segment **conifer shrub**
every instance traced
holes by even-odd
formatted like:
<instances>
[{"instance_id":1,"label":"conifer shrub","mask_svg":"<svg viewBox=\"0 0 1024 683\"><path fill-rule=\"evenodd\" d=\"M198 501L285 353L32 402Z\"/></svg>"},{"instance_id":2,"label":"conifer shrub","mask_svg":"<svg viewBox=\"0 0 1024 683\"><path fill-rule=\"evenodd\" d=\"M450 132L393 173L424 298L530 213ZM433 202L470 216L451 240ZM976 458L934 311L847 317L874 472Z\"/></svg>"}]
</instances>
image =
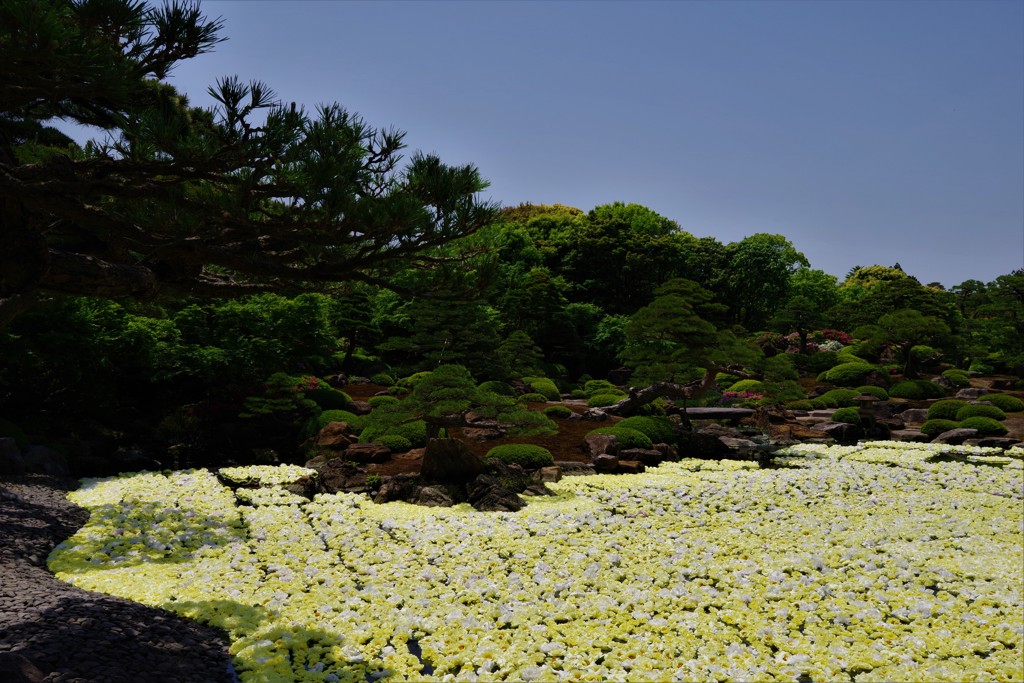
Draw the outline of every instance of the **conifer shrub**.
<instances>
[{"instance_id":1,"label":"conifer shrub","mask_svg":"<svg viewBox=\"0 0 1024 683\"><path fill-rule=\"evenodd\" d=\"M514 388L506 382L493 380L481 383L478 387L480 390L493 393L502 396L515 397L516 393Z\"/></svg>"},{"instance_id":2,"label":"conifer shrub","mask_svg":"<svg viewBox=\"0 0 1024 683\"><path fill-rule=\"evenodd\" d=\"M404 422L400 421L401 418L396 416L390 424L370 424L365 427L360 434L360 442L377 442L377 438L387 434L401 436L408 440L412 447L422 447L426 445L427 436L426 423L422 420L415 420Z\"/></svg>"},{"instance_id":3,"label":"conifer shrub","mask_svg":"<svg viewBox=\"0 0 1024 683\"><path fill-rule=\"evenodd\" d=\"M856 387L856 391L863 395L865 394L873 396L882 400L888 400L889 396L888 392L884 388L872 385L864 385Z\"/></svg>"},{"instance_id":4,"label":"conifer shrub","mask_svg":"<svg viewBox=\"0 0 1024 683\"><path fill-rule=\"evenodd\" d=\"M389 374L384 372L379 372L370 376L371 383L381 386L389 387L393 385L395 382L394 378Z\"/></svg>"},{"instance_id":5,"label":"conifer shrub","mask_svg":"<svg viewBox=\"0 0 1024 683\"><path fill-rule=\"evenodd\" d=\"M608 380L593 379L585 382L583 386L584 395L588 398L598 394L616 393L622 390Z\"/></svg>"},{"instance_id":6,"label":"conifer shrub","mask_svg":"<svg viewBox=\"0 0 1024 683\"><path fill-rule=\"evenodd\" d=\"M624 419L617 423L615 427L634 429L644 434L654 443L676 443L677 435L673 424L668 418L655 416L633 416Z\"/></svg>"},{"instance_id":7,"label":"conifer shrub","mask_svg":"<svg viewBox=\"0 0 1024 683\"><path fill-rule=\"evenodd\" d=\"M1006 414L1001 409L994 405L978 404L967 404L960 408L955 416L957 420L962 421L974 417L985 417L1000 421L1006 419Z\"/></svg>"},{"instance_id":8,"label":"conifer shrub","mask_svg":"<svg viewBox=\"0 0 1024 683\"><path fill-rule=\"evenodd\" d=\"M956 420L941 419L929 419L920 427L920 432L927 435L932 439L947 431L955 429L960 425Z\"/></svg>"},{"instance_id":9,"label":"conifer shrub","mask_svg":"<svg viewBox=\"0 0 1024 683\"><path fill-rule=\"evenodd\" d=\"M785 402L786 407L791 410L800 410L809 411L814 409L813 402L810 400L803 399L805 400L796 400Z\"/></svg>"},{"instance_id":10,"label":"conifer shrub","mask_svg":"<svg viewBox=\"0 0 1024 683\"><path fill-rule=\"evenodd\" d=\"M517 397L518 402L522 403L533 402L547 402L547 397L542 394L538 393L526 393Z\"/></svg>"},{"instance_id":11,"label":"conifer shrub","mask_svg":"<svg viewBox=\"0 0 1024 683\"><path fill-rule=\"evenodd\" d=\"M386 433L375 437L372 442L386 447L394 453L399 453L407 451L412 448L412 443L405 437L399 434L390 433Z\"/></svg>"},{"instance_id":12,"label":"conifer shrub","mask_svg":"<svg viewBox=\"0 0 1024 683\"><path fill-rule=\"evenodd\" d=\"M835 407L839 408L852 406L856 405L854 399L861 393L854 389L833 389L818 397L818 400L823 401L830 407Z\"/></svg>"},{"instance_id":13,"label":"conifer shrub","mask_svg":"<svg viewBox=\"0 0 1024 683\"><path fill-rule=\"evenodd\" d=\"M651 449L653 445L651 439L641 432L627 427L614 426L598 428L587 433L589 434L605 434L612 435L616 437L621 448L636 448Z\"/></svg>"},{"instance_id":14,"label":"conifer shrub","mask_svg":"<svg viewBox=\"0 0 1024 683\"><path fill-rule=\"evenodd\" d=\"M911 400L921 400L935 398L942 398L945 394L944 390L936 383L926 380L904 380L891 387L888 392L891 398L901 398Z\"/></svg>"},{"instance_id":15,"label":"conifer shrub","mask_svg":"<svg viewBox=\"0 0 1024 683\"><path fill-rule=\"evenodd\" d=\"M729 386L728 391L740 393L765 394L765 387L764 383L758 380L750 379L744 379L736 382Z\"/></svg>"},{"instance_id":16,"label":"conifer shrub","mask_svg":"<svg viewBox=\"0 0 1024 683\"><path fill-rule=\"evenodd\" d=\"M544 407L543 414L551 418L560 419L565 419L570 417L574 413L571 409L563 405L553 405L545 408Z\"/></svg>"},{"instance_id":17,"label":"conifer shrub","mask_svg":"<svg viewBox=\"0 0 1024 683\"><path fill-rule=\"evenodd\" d=\"M371 408L375 409L385 405L393 405L399 402L398 398L389 394L390 395L379 395L371 397L367 400L367 402Z\"/></svg>"},{"instance_id":18,"label":"conifer shrub","mask_svg":"<svg viewBox=\"0 0 1024 683\"><path fill-rule=\"evenodd\" d=\"M510 464L517 464L526 469L535 469L553 465L554 461L550 451L540 446L529 444L507 444L497 446L489 450L485 456L485 460L498 460Z\"/></svg>"},{"instance_id":19,"label":"conifer shrub","mask_svg":"<svg viewBox=\"0 0 1024 683\"><path fill-rule=\"evenodd\" d=\"M935 419L952 420L956 420L958 411L963 407L967 405L966 401L958 399L944 399L936 402L929 406L927 415L929 420Z\"/></svg>"},{"instance_id":20,"label":"conifer shrub","mask_svg":"<svg viewBox=\"0 0 1024 683\"><path fill-rule=\"evenodd\" d=\"M715 382L721 387L728 387L740 380L738 376L728 373L720 372L715 375Z\"/></svg>"},{"instance_id":21,"label":"conifer shrub","mask_svg":"<svg viewBox=\"0 0 1024 683\"><path fill-rule=\"evenodd\" d=\"M617 394L597 394L588 399L587 404L588 407L595 408L610 406L625 398L626 394L622 393Z\"/></svg>"},{"instance_id":22,"label":"conifer shrub","mask_svg":"<svg viewBox=\"0 0 1024 683\"><path fill-rule=\"evenodd\" d=\"M525 377L521 380L530 387L533 393L538 393L544 395L547 400L556 401L561 397L557 387L553 381L544 377Z\"/></svg>"},{"instance_id":23,"label":"conifer shrub","mask_svg":"<svg viewBox=\"0 0 1024 683\"><path fill-rule=\"evenodd\" d=\"M304 391L305 397L313 401L323 410L327 410L344 409L351 405L352 400L346 393L330 387L322 386L317 388Z\"/></svg>"},{"instance_id":24,"label":"conifer shrub","mask_svg":"<svg viewBox=\"0 0 1024 683\"><path fill-rule=\"evenodd\" d=\"M856 407L844 407L835 411L832 417L833 422L838 422L854 424L858 425L861 424L861 417L859 411Z\"/></svg>"},{"instance_id":25,"label":"conifer shrub","mask_svg":"<svg viewBox=\"0 0 1024 683\"><path fill-rule=\"evenodd\" d=\"M877 367L861 359L857 359L853 361L848 361L839 364L819 375L819 379L841 387L854 387L865 384L868 376L872 371L878 371Z\"/></svg>"},{"instance_id":26,"label":"conifer shrub","mask_svg":"<svg viewBox=\"0 0 1024 683\"><path fill-rule=\"evenodd\" d=\"M980 397L978 400L988 402L1005 412L1017 412L1024 411L1024 401L1016 397L1006 394L987 394Z\"/></svg>"},{"instance_id":27,"label":"conifer shrub","mask_svg":"<svg viewBox=\"0 0 1024 683\"><path fill-rule=\"evenodd\" d=\"M431 375L431 371L421 371L400 379L397 384L410 390L414 388L421 381Z\"/></svg>"},{"instance_id":28,"label":"conifer shrub","mask_svg":"<svg viewBox=\"0 0 1024 683\"><path fill-rule=\"evenodd\" d=\"M960 388L970 386L970 380L967 371L953 368L955 369L948 369L942 372L942 376L949 380L954 386Z\"/></svg>"},{"instance_id":29,"label":"conifer shrub","mask_svg":"<svg viewBox=\"0 0 1024 683\"><path fill-rule=\"evenodd\" d=\"M998 436L1005 435L1008 431L1007 427L997 420L982 416L976 416L967 418L959 423L959 428L972 429L976 429L979 436Z\"/></svg>"}]
</instances>

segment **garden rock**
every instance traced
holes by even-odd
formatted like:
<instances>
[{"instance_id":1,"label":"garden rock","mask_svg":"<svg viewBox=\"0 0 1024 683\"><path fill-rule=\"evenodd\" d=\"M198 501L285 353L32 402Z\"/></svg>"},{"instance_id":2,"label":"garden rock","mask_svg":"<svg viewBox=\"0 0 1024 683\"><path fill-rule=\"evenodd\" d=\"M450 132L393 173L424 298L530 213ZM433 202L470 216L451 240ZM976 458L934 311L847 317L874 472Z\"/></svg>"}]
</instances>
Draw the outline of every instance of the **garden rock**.
<instances>
[{"instance_id":1,"label":"garden rock","mask_svg":"<svg viewBox=\"0 0 1024 683\"><path fill-rule=\"evenodd\" d=\"M836 441L843 443L850 443L855 441L863 434L862 430L859 426L850 423L832 422L827 422L815 425L811 429L815 431L823 432Z\"/></svg>"},{"instance_id":2,"label":"garden rock","mask_svg":"<svg viewBox=\"0 0 1024 683\"><path fill-rule=\"evenodd\" d=\"M907 424L922 424L928 420L928 409L916 408L914 409L907 409L897 415Z\"/></svg>"},{"instance_id":3,"label":"garden rock","mask_svg":"<svg viewBox=\"0 0 1024 683\"><path fill-rule=\"evenodd\" d=\"M505 434L502 430L494 428L474 427L467 427L462 429L462 434L464 438L470 439L476 441L481 442L503 438Z\"/></svg>"},{"instance_id":4,"label":"garden rock","mask_svg":"<svg viewBox=\"0 0 1024 683\"><path fill-rule=\"evenodd\" d=\"M928 435L923 433L918 430L910 429L898 429L891 432L890 437L894 440L904 442L929 443L931 439Z\"/></svg>"},{"instance_id":5,"label":"garden rock","mask_svg":"<svg viewBox=\"0 0 1024 683\"><path fill-rule=\"evenodd\" d=\"M616 456L608 454L601 454L593 458L594 464L594 470L599 473L609 473L617 471L619 466L619 460Z\"/></svg>"},{"instance_id":6,"label":"garden rock","mask_svg":"<svg viewBox=\"0 0 1024 683\"><path fill-rule=\"evenodd\" d=\"M502 483L501 478L495 475L482 474L467 486L467 494L468 502L476 509L480 511L516 511L525 507L525 502L513 491Z\"/></svg>"},{"instance_id":7,"label":"garden rock","mask_svg":"<svg viewBox=\"0 0 1024 683\"><path fill-rule=\"evenodd\" d=\"M562 475L560 467L557 466L541 467L537 472L537 475L541 482L550 483L554 483L560 481Z\"/></svg>"},{"instance_id":8,"label":"garden rock","mask_svg":"<svg viewBox=\"0 0 1024 683\"><path fill-rule=\"evenodd\" d=\"M592 463L588 463L573 461L556 461L555 464L559 469L562 477L569 476L582 476L593 475L596 469Z\"/></svg>"},{"instance_id":9,"label":"garden rock","mask_svg":"<svg viewBox=\"0 0 1024 683\"><path fill-rule=\"evenodd\" d=\"M293 482L285 484L281 487L289 492L306 498L312 500L316 493L321 492L322 489L319 476L303 476Z\"/></svg>"},{"instance_id":10,"label":"garden rock","mask_svg":"<svg viewBox=\"0 0 1024 683\"><path fill-rule=\"evenodd\" d=\"M607 413L599 408L591 408L581 414L583 419L598 422L609 420L609 417Z\"/></svg>"},{"instance_id":11,"label":"garden rock","mask_svg":"<svg viewBox=\"0 0 1024 683\"><path fill-rule=\"evenodd\" d=\"M341 421L338 421L329 423L322 428L313 441L313 447L335 451L344 451L350 444L355 443L357 439L348 423Z\"/></svg>"},{"instance_id":12,"label":"garden rock","mask_svg":"<svg viewBox=\"0 0 1024 683\"><path fill-rule=\"evenodd\" d=\"M321 487L328 493L334 493L346 490L353 479L359 474L359 470L351 463L341 458L334 458L326 462L317 468Z\"/></svg>"},{"instance_id":13,"label":"garden rock","mask_svg":"<svg viewBox=\"0 0 1024 683\"><path fill-rule=\"evenodd\" d=\"M977 429L961 428L950 430L940 434L932 440L932 443L937 443L955 445L963 444L966 440L977 435Z\"/></svg>"},{"instance_id":14,"label":"garden rock","mask_svg":"<svg viewBox=\"0 0 1024 683\"><path fill-rule=\"evenodd\" d=\"M37 445L29 448L23 456L26 471L36 473L59 477L71 477L71 472L66 458L62 453L45 446Z\"/></svg>"},{"instance_id":15,"label":"garden rock","mask_svg":"<svg viewBox=\"0 0 1024 683\"><path fill-rule=\"evenodd\" d=\"M655 467L663 461L663 456L661 451L653 449L632 448L634 449L622 449L619 454L620 460L620 465L622 460L627 460L638 461L647 466Z\"/></svg>"},{"instance_id":16,"label":"garden rock","mask_svg":"<svg viewBox=\"0 0 1024 683\"><path fill-rule=\"evenodd\" d=\"M22 474L25 470L25 462L20 450L14 438L8 437L4 437L0 439L0 475L11 474Z\"/></svg>"},{"instance_id":17,"label":"garden rock","mask_svg":"<svg viewBox=\"0 0 1024 683\"><path fill-rule=\"evenodd\" d=\"M486 467L481 458L470 451L462 442L452 439L432 439L428 443L424 453L421 470L421 475L424 480L434 482L467 482L472 481L485 472Z\"/></svg>"},{"instance_id":18,"label":"garden rock","mask_svg":"<svg viewBox=\"0 0 1024 683\"><path fill-rule=\"evenodd\" d=\"M390 449L382 444L372 443L353 443L346 448L344 452L344 459L361 464L387 462L390 458L392 453Z\"/></svg>"},{"instance_id":19,"label":"garden rock","mask_svg":"<svg viewBox=\"0 0 1024 683\"><path fill-rule=\"evenodd\" d=\"M402 500L404 500L406 496L413 488L417 479L415 475L401 474L385 479L382 483L373 499L374 503L380 504Z\"/></svg>"},{"instance_id":20,"label":"garden rock","mask_svg":"<svg viewBox=\"0 0 1024 683\"><path fill-rule=\"evenodd\" d=\"M1017 439L1010 437L997 437L992 436L973 439L969 439L964 442L965 445L984 447L995 447L1008 449L1022 442Z\"/></svg>"},{"instance_id":21,"label":"garden rock","mask_svg":"<svg viewBox=\"0 0 1024 683\"><path fill-rule=\"evenodd\" d=\"M646 468L643 462L633 460L620 460L618 464L618 472L625 474L636 474L643 473Z\"/></svg>"},{"instance_id":22,"label":"garden rock","mask_svg":"<svg viewBox=\"0 0 1024 683\"><path fill-rule=\"evenodd\" d=\"M422 485L416 487L410 497L408 502L428 507L450 507L456 503L444 486L438 485Z\"/></svg>"},{"instance_id":23,"label":"garden rock","mask_svg":"<svg viewBox=\"0 0 1024 683\"><path fill-rule=\"evenodd\" d=\"M679 460L679 453L678 449L675 445L664 443L653 443L653 448L661 453L662 457L662 461L674 462Z\"/></svg>"},{"instance_id":24,"label":"garden rock","mask_svg":"<svg viewBox=\"0 0 1024 683\"><path fill-rule=\"evenodd\" d=\"M757 448L757 444L749 439L738 438L725 436L722 436L718 439L729 448L735 450L747 450Z\"/></svg>"},{"instance_id":25,"label":"garden rock","mask_svg":"<svg viewBox=\"0 0 1024 683\"><path fill-rule=\"evenodd\" d=\"M732 455L730 448L720 440L721 433L692 432L680 435L679 442L679 451L689 457L714 460L727 459Z\"/></svg>"},{"instance_id":26,"label":"garden rock","mask_svg":"<svg viewBox=\"0 0 1024 683\"><path fill-rule=\"evenodd\" d=\"M349 405L350 410L357 415L368 415L373 409L367 401L352 401Z\"/></svg>"},{"instance_id":27,"label":"garden rock","mask_svg":"<svg viewBox=\"0 0 1024 683\"><path fill-rule=\"evenodd\" d=\"M620 447L616 436L609 434L588 434L584 440L588 452L593 459L602 454L617 455Z\"/></svg>"},{"instance_id":28,"label":"garden rock","mask_svg":"<svg viewBox=\"0 0 1024 683\"><path fill-rule=\"evenodd\" d=\"M976 399L985 394L989 391L983 388L971 387L967 387L958 391L955 396L956 398L969 400Z\"/></svg>"}]
</instances>

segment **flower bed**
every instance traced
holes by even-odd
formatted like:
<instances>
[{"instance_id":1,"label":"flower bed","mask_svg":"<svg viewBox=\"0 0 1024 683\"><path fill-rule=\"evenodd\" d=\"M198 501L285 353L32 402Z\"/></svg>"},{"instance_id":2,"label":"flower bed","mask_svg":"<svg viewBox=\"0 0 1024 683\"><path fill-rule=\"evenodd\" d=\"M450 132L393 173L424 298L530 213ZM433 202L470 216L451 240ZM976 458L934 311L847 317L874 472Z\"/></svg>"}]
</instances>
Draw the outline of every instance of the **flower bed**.
<instances>
[{"instance_id":1,"label":"flower bed","mask_svg":"<svg viewBox=\"0 0 1024 683\"><path fill-rule=\"evenodd\" d=\"M641 475L572 477L553 485L558 497L534 499L519 513L479 513L466 506L444 509L373 503L360 494L334 494L303 503L290 495L236 495L207 471L139 474L87 482L69 497L93 512L89 523L53 552L49 566L62 580L157 606L224 628L242 681L346 681L456 678L470 680L813 680L1021 680L1024 526L1022 453L991 450L882 442L853 447L804 446L790 449L778 469L760 470L750 463L687 460L662 465ZM268 480L271 470L253 469L250 478Z\"/></svg>"}]
</instances>

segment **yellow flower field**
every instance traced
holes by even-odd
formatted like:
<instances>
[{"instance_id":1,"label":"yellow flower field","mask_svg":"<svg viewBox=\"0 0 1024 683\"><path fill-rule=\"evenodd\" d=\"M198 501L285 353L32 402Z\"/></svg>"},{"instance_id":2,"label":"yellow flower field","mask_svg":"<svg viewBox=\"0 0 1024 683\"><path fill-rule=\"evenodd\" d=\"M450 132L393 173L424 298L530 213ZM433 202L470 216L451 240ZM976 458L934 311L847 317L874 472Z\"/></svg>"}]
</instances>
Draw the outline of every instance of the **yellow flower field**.
<instances>
[{"instance_id":1,"label":"yellow flower field","mask_svg":"<svg viewBox=\"0 0 1024 683\"><path fill-rule=\"evenodd\" d=\"M1024 451L877 442L853 447L799 446L777 459L783 468L760 470L750 463L684 460L634 475L571 477L551 486L559 496L535 499L518 513L480 513L467 506L445 509L374 503L361 494L319 495L313 502L273 487L309 473L301 468L249 468L232 476L262 481L269 488L230 490L207 470L136 474L86 482L69 497L92 512L89 523L52 553L49 566L61 580L153 605L221 627L228 633L236 669L244 682L404 680L583 680L902 681L971 680L1021 681L1024 627Z\"/></svg>"}]
</instances>

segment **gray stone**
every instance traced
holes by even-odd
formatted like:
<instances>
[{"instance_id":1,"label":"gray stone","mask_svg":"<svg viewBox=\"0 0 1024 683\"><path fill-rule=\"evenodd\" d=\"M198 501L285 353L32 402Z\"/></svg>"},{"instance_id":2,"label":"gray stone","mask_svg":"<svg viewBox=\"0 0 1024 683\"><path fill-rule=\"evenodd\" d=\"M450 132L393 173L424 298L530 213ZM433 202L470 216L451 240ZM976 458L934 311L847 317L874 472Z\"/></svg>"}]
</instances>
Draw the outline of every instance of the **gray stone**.
<instances>
[{"instance_id":1,"label":"gray stone","mask_svg":"<svg viewBox=\"0 0 1024 683\"><path fill-rule=\"evenodd\" d=\"M739 438L724 436L720 436L719 440L730 449L743 450L751 449L757 447L756 443L748 439Z\"/></svg>"},{"instance_id":2,"label":"gray stone","mask_svg":"<svg viewBox=\"0 0 1024 683\"><path fill-rule=\"evenodd\" d=\"M430 507L450 507L456 503L444 486L438 485L423 485L415 487L409 499L409 503Z\"/></svg>"},{"instance_id":3,"label":"gray stone","mask_svg":"<svg viewBox=\"0 0 1024 683\"><path fill-rule=\"evenodd\" d=\"M603 473L615 472L618 468L619 460L616 456L608 454L602 454L594 457L594 468L596 472Z\"/></svg>"},{"instance_id":4,"label":"gray stone","mask_svg":"<svg viewBox=\"0 0 1024 683\"><path fill-rule=\"evenodd\" d=\"M505 437L505 432L497 428L479 427L467 427L462 429L462 436L468 439L481 442L499 439Z\"/></svg>"},{"instance_id":5,"label":"gray stone","mask_svg":"<svg viewBox=\"0 0 1024 683\"><path fill-rule=\"evenodd\" d=\"M812 431L821 431L837 441L849 443L857 440L863 433L863 431L860 426L848 423L832 422L827 422L811 426Z\"/></svg>"},{"instance_id":6,"label":"gray stone","mask_svg":"<svg viewBox=\"0 0 1024 683\"><path fill-rule=\"evenodd\" d=\"M968 439L977 435L977 429L961 428L957 428L942 433L933 439L931 443L937 443L955 445L959 445Z\"/></svg>"},{"instance_id":7,"label":"gray stone","mask_svg":"<svg viewBox=\"0 0 1024 683\"><path fill-rule=\"evenodd\" d=\"M543 467L538 470L538 476L541 482L552 483L560 481L562 475L561 472L561 468L557 466L550 466L548 467Z\"/></svg>"},{"instance_id":8,"label":"gray stone","mask_svg":"<svg viewBox=\"0 0 1024 683\"><path fill-rule=\"evenodd\" d=\"M602 454L617 455L620 447L616 436L608 434L587 434L584 440L588 452L593 459Z\"/></svg>"},{"instance_id":9,"label":"gray stone","mask_svg":"<svg viewBox=\"0 0 1024 683\"><path fill-rule=\"evenodd\" d=\"M990 436L979 438L969 439L964 442L965 445L984 447L995 447L1008 449L1022 442L1016 438L1008 437L998 437Z\"/></svg>"},{"instance_id":10,"label":"gray stone","mask_svg":"<svg viewBox=\"0 0 1024 683\"><path fill-rule=\"evenodd\" d=\"M631 448L633 449L621 449L619 455L620 461L625 460L641 461L644 465L653 467L659 465L663 460L662 454L659 450L651 449Z\"/></svg>"},{"instance_id":11,"label":"gray stone","mask_svg":"<svg viewBox=\"0 0 1024 683\"><path fill-rule=\"evenodd\" d=\"M917 430L911 429L899 429L891 431L890 435L891 440L906 442L926 443L931 441L931 437Z\"/></svg>"},{"instance_id":12,"label":"gray stone","mask_svg":"<svg viewBox=\"0 0 1024 683\"><path fill-rule=\"evenodd\" d=\"M985 388L969 387L958 390L955 396L955 398L969 400L976 399L989 392Z\"/></svg>"},{"instance_id":13,"label":"gray stone","mask_svg":"<svg viewBox=\"0 0 1024 683\"><path fill-rule=\"evenodd\" d=\"M568 476L585 476L595 474L595 469L593 464L589 463L573 461L556 461L555 464L560 470L563 477Z\"/></svg>"},{"instance_id":14,"label":"gray stone","mask_svg":"<svg viewBox=\"0 0 1024 683\"><path fill-rule=\"evenodd\" d=\"M662 454L662 461L674 462L679 460L679 453L678 449L674 444L660 443L656 443L651 446Z\"/></svg>"},{"instance_id":15,"label":"gray stone","mask_svg":"<svg viewBox=\"0 0 1024 683\"><path fill-rule=\"evenodd\" d=\"M450 439L432 439L428 443L424 453L421 471L421 475L424 480L434 482L471 482L486 470L485 465L481 459L470 451L461 441Z\"/></svg>"},{"instance_id":16,"label":"gray stone","mask_svg":"<svg viewBox=\"0 0 1024 683\"><path fill-rule=\"evenodd\" d=\"M368 415L373 409L367 401L352 401L349 405L350 410L357 415Z\"/></svg>"},{"instance_id":17,"label":"gray stone","mask_svg":"<svg viewBox=\"0 0 1024 683\"><path fill-rule=\"evenodd\" d=\"M361 464L386 462L390 459L392 454L390 449L382 444L372 443L353 443L346 448L343 455L344 459Z\"/></svg>"},{"instance_id":18,"label":"gray stone","mask_svg":"<svg viewBox=\"0 0 1024 683\"><path fill-rule=\"evenodd\" d=\"M619 460L618 465L618 472L625 474L636 474L643 473L646 468L643 462L633 460Z\"/></svg>"},{"instance_id":19,"label":"gray stone","mask_svg":"<svg viewBox=\"0 0 1024 683\"><path fill-rule=\"evenodd\" d=\"M906 424L922 424L928 420L928 410L924 408L916 408L912 409L908 409L898 414L898 417L903 420Z\"/></svg>"}]
</instances>

